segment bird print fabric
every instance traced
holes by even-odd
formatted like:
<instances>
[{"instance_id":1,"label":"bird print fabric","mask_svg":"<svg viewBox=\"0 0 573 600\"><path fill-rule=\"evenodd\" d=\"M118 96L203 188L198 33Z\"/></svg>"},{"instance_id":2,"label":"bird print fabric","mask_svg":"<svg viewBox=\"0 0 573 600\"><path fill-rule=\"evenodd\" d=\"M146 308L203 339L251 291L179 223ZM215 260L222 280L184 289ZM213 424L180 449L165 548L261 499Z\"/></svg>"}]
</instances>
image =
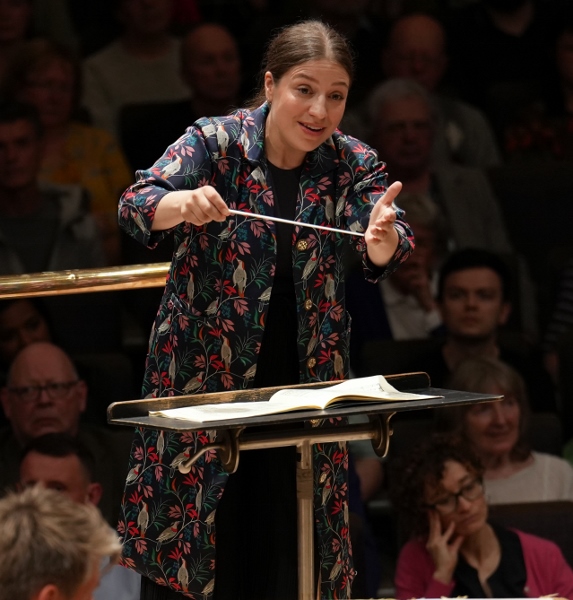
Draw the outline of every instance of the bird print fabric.
<instances>
[{"instance_id":1,"label":"bird print fabric","mask_svg":"<svg viewBox=\"0 0 573 600\"><path fill-rule=\"evenodd\" d=\"M231 219L198 227L185 222L175 227L174 254L161 304L151 333L142 396L148 398L243 389L253 384L277 260L275 223L255 218L233 215ZM214 516L228 477L214 451L208 451L189 468L185 461L215 436L209 431L185 433L137 429L134 438L119 527L124 543L123 564L187 597L208 600L214 589L216 528ZM274 197L264 153L264 127L269 108L266 104L252 111L241 110L230 116L198 120L149 170L137 172L137 181L121 196L119 222L128 233L148 247L154 247L168 232L150 231L158 201L170 191L213 185L232 209L274 216ZM292 244L292 267L296 293L300 382L329 381L347 377L350 319L345 310L342 252L350 236L295 226ZM301 172L295 221L363 231L367 228L371 208L386 190L386 174L373 149L339 132L307 156ZM347 453L344 443L314 445L315 528L321 573L321 598L349 598L353 573L347 514ZM392 272L409 254L414 246L411 232L397 207L398 248L385 270L375 266L368 260L364 237L351 238L357 252L361 254L366 278L373 281Z\"/></svg>"}]
</instances>

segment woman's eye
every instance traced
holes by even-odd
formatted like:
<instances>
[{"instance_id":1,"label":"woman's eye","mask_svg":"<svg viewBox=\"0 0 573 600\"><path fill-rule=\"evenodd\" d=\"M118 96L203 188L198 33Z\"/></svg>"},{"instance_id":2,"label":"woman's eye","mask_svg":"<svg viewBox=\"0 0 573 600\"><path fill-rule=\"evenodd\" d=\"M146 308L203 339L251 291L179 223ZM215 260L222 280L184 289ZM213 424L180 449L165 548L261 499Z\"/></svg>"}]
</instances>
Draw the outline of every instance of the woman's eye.
<instances>
[{"instance_id":1,"label":"woman's eye","mask_svg":"<svg viewBox=\"0 0 573 600\"><path fill-rule=\"evenodd\" d=\"M299 87L298 90L301 94L308 94L310 93L310 89L306 87Z\"/></svg>"},{"instance_id":2,"label":"woman's eye","mask_svg":"<svg viewBox=\"0 0 573 600\"><path fill-rule=\"evenodd\" d=\"M341 94L336 93L331 96L332 99L336 101L340 101L344 100L344 96Z\"/></svg>"}]
</instances>

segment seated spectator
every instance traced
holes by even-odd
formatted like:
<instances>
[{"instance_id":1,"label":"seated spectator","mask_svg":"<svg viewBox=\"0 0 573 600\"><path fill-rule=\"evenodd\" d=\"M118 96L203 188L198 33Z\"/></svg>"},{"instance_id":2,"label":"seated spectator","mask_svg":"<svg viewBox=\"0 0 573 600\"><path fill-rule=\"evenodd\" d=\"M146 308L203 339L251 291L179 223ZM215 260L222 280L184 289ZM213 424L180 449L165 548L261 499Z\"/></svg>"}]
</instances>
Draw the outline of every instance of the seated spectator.
<instances>
[{"instance_id":1,"label":"seated spectator","mask_svg":"<svg viewBox=\"0 0 573 600\"><path fill-rule=\"evenodd\" d=\"M8 63L12 57L19 51L21 43L26 39L30 32L33 9L33 0L2 0L0 3L0 22L2 25L0 29L0 79L2 79Z\"/></svg>"},{"instance_id":2,"label":"seated spectator","mask_svg":"<svg viewBox=\"0 0 573 600\"><path fill-rule=\"evenodd\" d=\"M432 150L436 133L436 115L428 92L414 81L405 79L392 79L382 84L373 91L368 100L370 118L372 126L367 142L377 150L388 166L389 182L400 180L403 184L403 191L427 195L439 208L446 218L446 226L448 231L447 246L449 251L467 247L484 248L498 253L509 254L513 252L499 203L483 170L454 164L446 165L434 165L432 161ZM514 256L518 273L517 284L519 288L521 328L534 337L537 332L537 318L535 304L535 295L528 269L520 256Z\"/></svg>"},{"instance_id":3,"label":"seated spectator","mask_svg":"<svg viewBox=\"0 0 573 600\"><path fill-rule=\"evenodd\" d=\"M31 343L41 341L51 342L52 335L45 310L38 299L24 298L0 300L0 365L4 365L2 369L4 372L20 350Z\"/></svg>"},{"instance_id":4,"label":"seated spectator","mask_svg":"<svg viewBox=\"0 0 573 600\"><path fill-rule=\"evenodd\" d=\"M573 156L573 11L570 7L557 22L551 46L552 68L542 75L544 84L534 99L520 110L516 112L504 132L504 147L509 164L514 161L521 165L525 161L534 166L537 162L571 160Z\"/></svg>"},{"instance_id":5,"label":"seated spectator","mask_svg":"<svg viewBox=\"0 0 573 600\"><path fill-rule=\"evenodd\" d=\"M468 104L445 94L440 89L448 64L445 29L437 19L421 13L403 15L392 24L382 56L382 67L387 78L410 78L425 88L430 94L437 118L433 152L433 164L453 162L472 167L486 168L500 164L501 158L493 132L485 116L482 112Z\"/></svg>"},{"instance_id":6,"label":"seated spectator","mask_svg":"<svg viewBox=\"0 0 573 600\"><path fill-rule=\"evenodd\" d=\"M149 169L165 149L184 132L197 119L203 116L214 116L227 114L231 108L237 107L241 83L241 63L235 39L224 27L215 23L204 23L191 30L182 41L181 48L182 75L192 96L184 100L127 105L120 112L120 132L122 144L133 169ZM149 327L155 317L162 293L160 288L128 291L125 295L127 309L140 329L141 339L146 340ZM153 262L172 261L172 245L165 239L153 252L127 236L123 236L123 255L125 264L139 264ZM161 123L161 127L150 127L149 123Z\"/></svg>"},{"instance_id":7,"label":"seated spectator","mask_svg":"<svg viewBox=\"0 0 573 600\"><path fill-rule=\"evenodd\" d=\"M74 186L45 185L39 183L39 173L43 150L42 130L34 109L24 104L5 102L0 105L0 234L2 238L0 257L0 273L35 273L44 271L104 266L105 262L94 221L87 215L85 198L80 187Z\"/></svg>"},{"instance_id":8,"label":"seated spectator","mask_svg":"<svg viewBox=\"0 0 573 600\"><path fill-rule=\"evenodd\" d=\"M40 341L52 342L52 336L45 310L37 300L33 299L22 298L14 299L0 300L0 387L5 386L8 369L11 362L22 348L32 343ZM8 424L0 405L0 427Z\"/></svg>"},{"instance_id":9,"label":"seated spectator","mask_svg":"<svg viewBox=\"0 0 573 600\"><path fill-rule=\"evenodd\" d=\"M536 96L542 77L550 68L549 54L544 49L550 47L551 29L558 2L540 2L536 0L479 0L466 7L452 12L449 28L450 55L452 59L452 77L463 99L483 109L500 138L504 127L519 108Z\"/></svg>"},{"instance_id":10,"label":"seated spectator","mask_svg":"<svg viewBox=\"0 0 573 600\"><path fill-rule=\"evenodd\" d=\"M76 184L88 192L90 212L96 220L100 229L108 264L120 264L120 239L117 221L117 208L119 195L133 179L126 162L117 144L108 132L80 122L78 108L81 71L79 65L67 49L47 40L37 39L24 43L18 53L9 64L2 87L4 97L28 103L36 108L43 130L43 155L39 181L56 184Z\"/></svg>"},{"instance_id":11,"label":"seated spectator","mask_svg":"<svg viewBox=\"0 0 573 600\"><path fill-rule=\"evenodd\" d=\"M367 282L356 267L346 278L346 294L347 308L352 318L352 332L350 344L351 366L356 373L360 372L359 364L365 343L375 340L392 339L397 340L424 339L441 332L441 318L435 299L437 284L437 270L446 250L439 245L446 237L444 219L437 205L424 195L404 192L397 200L399 207L405 210L416 241L416 249L412 256L394 273L376 285Z\"/></svg>"},{"instance_id":12,"label":"seated spectator","mask_svg":"<svg viewBox=\"0 0 573 600\"><path fill-rule=\"evenodd\" d=\"M508 529L488 523L488 506L482 480L483 469L479 461L466 446L448 437L434 437L416 448L402 470L402 477L392 490L395 507L407 521L412 537L400 551L395 574L396 597L400 599L454 597L487 598L519 598L553 595L573 599L573 572L559 549L553 542L516 530Z\"/></svg>"},{"instance_id":13,"label":"seated spectator","mask_svg":"<svg viewBox=\"0 0 573 600\"><path fill-rule=\"evenodd\" d=\"M84 85L83 104L88 110L95 125L106 129L117 136L119 109L129 104L176 101L189 97L189 91L181 77L180 42L169 34L173 8L173 0L117 0L117 15L124 29L118 39L86 59L84 65Z\"/></svg>"},{"instance_id":14,"label":"seated spectator","mask_svg":"<svg viewBox=\"0 0 573 600\"><path fill-rule=\"evenodd\" d=\"M518 502L534 502L560 500L573 500L573 467L562 458L548 454L532 451L528 439L529 418L530 413L524 379L512 368L498 359L488 357L465 359L453 373L448 382L448 387L458 390L490 394L503 394L504 398L501 402L484 403L436 411L442 429L460 434L469 444L484 466L485 487L490 504L502 504Z\"/></svg>"},{"instance_id":15,"label":"seated spectator","mask_svg":"<svg viewBox=\"0 0 573 600\"><path fill-rule=\"evenodd\" d=\"M76 438L63 434L47 434L30 441L23 450L20 466L20 485L25 488L39 484L46 488L52 489L62 493L72 500L81 504L91 504L97 506L102 494L102 484L94 480L94 460L90 453ZM107 561L102 566L102 574L99 586L94 592L93 600L140 600L141 577L134 572L117 565L108 566Z\"/></svg>"},{"instance_id":16,"label":"seated spectator","mask_svg":"<svg viewBox=\"0 0 573 600\"><path fill-rule=\"evenodd\" d=\"M100 580L100 565L103 560L114 563L118 560L121 548L117 535L105 522L95 506L76 503L58 492L36 486L19 493L12 493L0 500L0 555L4 558L0 562L0 599L5 600L57 600L65 598L72 600L90 599Z\"/></svg>"},{"instance_id":17,"label":"seated spectator","mask_svg":"<svg viewBox=\"0 0 573 600\"><path fill-rule=\"evenodd\" d=\"M8 373L7 386L0 391L0 399L10 426L0 431L0 490L17 483L19 476L19 458L22 448L33 439L48 433L64 433L77 437L89 450L95 458L95 480L101 482L104 488L100 505L103 514L111 524L116 525L127 467L131 434L121 431L113 431L80 423L80 417L86 406L88 391L85 382L79 378L70 358L58 347L46 342L37 342L25 347L15 358Z\"/></svg>"},{"instance_id":18,"label":"seated spectator","mask_svg":"<svg viewBox=\"0 0 573 600\"><path fill-rule=\"evenodd\" d=\"M535 347L528 346L521 335L518 349L503 344L501 338L502 328L508 321L512 309L511 300L513 294L511 273L506 263L497 255L486 250L467 248L451 255L442 266L439 277L437 299L444 327L445 340L441 346L413 364L411 370L422 370L429 374L432 384L437 387L445 387L450 374L466 359L476 357L498 358L513 366L525 379L529 397L534 411L555 411L555 398L552 384L537 355Z\"/></svg>"},{"instance_id":19,"label":"seated spectator","mask_svg":"<svg viewBox=\"0 0 573 600\"><path fill-rule=\"evenodd\" d=\"M416 82L406 79L392 79L376 87L369 97L368 104L371 125L370 136L365 140L376 149L387 164L390 182L398 180L403 183L403 191L425 194L432 199L446 216L450 234L449 249L472 246L481 247L500 252L510 252L511 247L498 203L482 170L458 165L435 166L431 160L436 134L436 115L429 93Z\"/></svg>"},{"instance_id":20,"label":"seated spectator","mask_svg":"<svg viewBox=\"0 0 573 600\"><path fill-rule=\"evenodd\" d=\"M224 115L239 106L239 96L241 84L241 63L236 41L227 29L217 23L204 23L197 26L188 33L181 43L181 55L182 77L192 97L182 100L126 105L120 110L119 121L120 140L133 170L150 168L166 148L200 117ZM148 127L154 123L161 123L161 127L153 128Z\"/></svg>"},{"instance_id":21,"label":"seated spectator","mask_svg":"<svg viewBox=\"0 0 573 600\"><path fill-rule=\"evenodd\" d=\"M350 2L343 0L311 0L302 4L302 10L303 18L315 18L327 23L348 39L355 53L355 74L352 86L352 90L347 100L347 107L364 99L368 93L380 78L380 69L372 57L378 56L380 52L384 25L371 11L368 0L354 0Z\"/></svg>"},{"instance_id":22,"label":"seated spectator","mask_svg":"<svg viewBox=\"0 0 573 600\"><path fill-rule=\"evenodd\" d=\"M573 327L573 260L569 260L560 277L558 293L546 330L543 341L544 363L547 370L551 376L554 383L557 385L560 377L559 348L562 343L569 341Z\"/></svg>"},{"instance_id":23,"label":"seated spectator","mask_svg":"<svg viewBox=\"0 0 573 600\"><path fill-rule=\"evenodd\" d=\"M32 106L7 101L0 103L0 274L5 275L103 267L106 263L98 230L94 220L88 212L85 194L79 186L39 183L39 174L43 153L41 125ZM120 341L119 315L113 293L103 293L96 296L86 294L71 296L60 295L45 299L45 305L51 322L60 342L71 351L98 351L118 348Z\"/></svg>"}]
</instances>

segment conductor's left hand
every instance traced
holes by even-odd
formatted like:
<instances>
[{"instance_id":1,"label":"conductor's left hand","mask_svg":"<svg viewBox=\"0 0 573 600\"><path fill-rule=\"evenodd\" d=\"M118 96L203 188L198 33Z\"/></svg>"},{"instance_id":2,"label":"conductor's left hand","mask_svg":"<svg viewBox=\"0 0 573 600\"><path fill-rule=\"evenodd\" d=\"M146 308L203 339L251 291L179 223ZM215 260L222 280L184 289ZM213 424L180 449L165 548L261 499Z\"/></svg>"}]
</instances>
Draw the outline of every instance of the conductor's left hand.
<instances>
[{"instance_id":1,"label":"conductor's left hand","mask_svg":"<svg viewBox=\"0 0 573 600\"><path fill-rule=\"evenodd\" d=\"M394 223L396 219L396 213L392 205L402 188L401 182L394 182L387 190L385 194L378 200L371 213L368 227L365 233L365 240L368 245L376 246L381 244L392 243L395 245L397 238L394 228Z\"/></svg>"}]
</instances>

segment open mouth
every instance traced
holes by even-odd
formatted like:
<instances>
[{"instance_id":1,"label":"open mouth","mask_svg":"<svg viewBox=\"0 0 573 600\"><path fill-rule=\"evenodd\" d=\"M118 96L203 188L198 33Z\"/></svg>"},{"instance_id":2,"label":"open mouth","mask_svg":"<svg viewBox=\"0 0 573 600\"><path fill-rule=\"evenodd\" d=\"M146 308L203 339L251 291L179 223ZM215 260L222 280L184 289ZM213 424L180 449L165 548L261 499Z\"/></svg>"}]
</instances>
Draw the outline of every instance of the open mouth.
<instances>
[{"instance_id":1,"label":"open mouth","mask_svg":"<svg viewBox=\"0 0 573 600\"><path fill-rule=\"evenodd\" d=\"M321 127L313 126L302 123L298 122L303 128L312 133L317 134L318 134L324 131L324 127Z\"/></svg>"}]
</instances>

